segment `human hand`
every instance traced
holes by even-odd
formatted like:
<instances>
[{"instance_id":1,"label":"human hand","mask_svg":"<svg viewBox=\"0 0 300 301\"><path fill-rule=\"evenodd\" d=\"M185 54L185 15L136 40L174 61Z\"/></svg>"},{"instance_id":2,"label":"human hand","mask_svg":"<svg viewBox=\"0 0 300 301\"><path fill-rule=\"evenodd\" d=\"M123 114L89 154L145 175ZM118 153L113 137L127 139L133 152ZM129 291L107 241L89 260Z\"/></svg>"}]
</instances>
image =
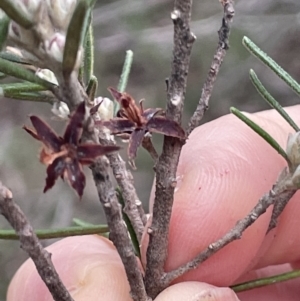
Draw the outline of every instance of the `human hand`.
<instances>
[{"instance_id":1,"label":"human hand","mask_svg":"<svg viewBox=\"0 0 300 301\"><path fill-rule=\"evenodd\" d=\"M285 165L284 160L262 139L234 116L228 115L195 129L183 149L178 169L178 182L170 227L169 253L166 269L170 270L186 262L233 227L237 221L247 215L264 193L268 191ZM239 300L229 288L221 288L246 279L265 276L272 272L286 271L296 267L300 257L300 240L297 234L300 224L298 216L300 211L298 192L284 210L277 227L265 236L271 214L269 210L247 229L240 240L230 244L206 261L200 267L178 279L177 283L164 291L154 300L158 301L171 300ZM131 300L128 293L129 287L123 267L118 255L112 244L105 239L95 236L66 238L48 248L53 255L52 259L63 281L76 301L85 300L98 300L99 296L105 301L116 300ZM31 262L27 261L20 269L12 281L8 292L7 301L44 301L52 300L50 295ZM238 294L241 301L256 300L284 300L291 301L299 299L299 279ZM285 150L288 133L294 132L274 110L258 113L251 117L273 136ZM296 123L300 124L300 105L286 109ZM275 268L271 265L281 265Z\"/></svg>"}]
</instances>

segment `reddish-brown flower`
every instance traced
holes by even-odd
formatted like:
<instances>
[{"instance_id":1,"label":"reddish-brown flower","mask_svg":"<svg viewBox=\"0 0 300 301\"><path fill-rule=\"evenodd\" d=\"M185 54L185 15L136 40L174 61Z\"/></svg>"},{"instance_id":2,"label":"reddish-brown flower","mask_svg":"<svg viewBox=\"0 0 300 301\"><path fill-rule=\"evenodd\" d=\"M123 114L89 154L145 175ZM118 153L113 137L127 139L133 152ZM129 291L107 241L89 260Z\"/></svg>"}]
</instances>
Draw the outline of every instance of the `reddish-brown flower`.
<instances>
[{"instance_id":1,"label":"reddish-brown flower","mask_svg":"<svg viewBox=\"0 0 300 301\"><path fill-rule=\"evenodd\" d=\"M129 139L128 154L130 161L136 157L137 150L143 140L146 133L153 132L162 134L168 136L176 137L181 139L185 139L185 133L181 126L174 121L167 119L163 114L163 110L159 108L151 108L144 110L141 101L139 106L137 106L134 99L128 94L120 92L110 87L108 89L112 95L119 103L121 107L117 114L117 117L110 120L97 122L97 124L106 126L111 132L111 134L118 135L129 134Z\"/></svg>"},{"instance_id":2,"label":"reddish-brown flower","mask_svg":"<svg viewBox=\"0 0 300 301\"><path fill-rule=\"evenodd\" d=\"M63 137L58 136L46 123L36 116L31 116L30 119L35 130L29 128L25 126L23 128L32 136L43 143L43 147L40 154L40 161L47 166L47 177L44 192L53 187L58 177L61 176L62 179L67 180L69 184L73 187L80 197L82 196L85 185L85 176L82 170L82 165L90 165L97 157L121 149L116 146L104 146L96 144L83 144L79 142L83 131L83 124L86 110L84 102L82 102L71 117L64 134Z\"/></svg>"}]
</instances>

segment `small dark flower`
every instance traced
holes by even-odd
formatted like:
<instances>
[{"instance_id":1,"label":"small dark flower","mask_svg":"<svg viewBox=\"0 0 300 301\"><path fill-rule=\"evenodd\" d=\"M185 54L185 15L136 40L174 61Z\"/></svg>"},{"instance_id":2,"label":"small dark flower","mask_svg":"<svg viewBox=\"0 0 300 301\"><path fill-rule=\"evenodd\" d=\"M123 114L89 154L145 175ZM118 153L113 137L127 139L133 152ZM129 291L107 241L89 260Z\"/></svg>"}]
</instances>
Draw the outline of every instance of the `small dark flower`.
<instances>
[{"instance_id":1,"label":"small dark flower","mask_svg":"<svg viewBox=\"0 0 300 301\"><path fill-rule=\"evenodd\" d=\"M82 165L90 165L97 157L121 149L116 146L104 146L96 144L83 144L79 142L83 131L83 124L86 110L84 102L82 102L71 117L64 134L63 137L58 136L46 123L36 116L31 116L30 119L35 130L33 130L25 126L23 128L33 137L43 143L43 147L40 154L40 161L47 166L47 177L44 192L53 187L58 177L60 176L65 180L73 187L80 197L82 196L85 185L85 176L82 170Z\"/></svg>"},{"instance_id":2,"label":"small dark flower","mask_svg":"<svg viewBox=\"0 0 300 301\"><path fill-rule=\"evenodd\" d=\"M141 101L139 106L136 104L134 99L127 93L122 93L110 87L108 89L112 95L119 103L121 107L117 114L117 118L113 118L108 121L100 121L96 123L107 127L111 132L111 134L118 135L122 135L126 134L129 135L128 155L130 160L133 160L136 156L137 150L144 138L145 134L153 132L182 139L186 139L185 133L181 126L174 121L167 119L163 114L163 110L159 108L151 108L144 110Z\"/></svg>"}]
</instances>

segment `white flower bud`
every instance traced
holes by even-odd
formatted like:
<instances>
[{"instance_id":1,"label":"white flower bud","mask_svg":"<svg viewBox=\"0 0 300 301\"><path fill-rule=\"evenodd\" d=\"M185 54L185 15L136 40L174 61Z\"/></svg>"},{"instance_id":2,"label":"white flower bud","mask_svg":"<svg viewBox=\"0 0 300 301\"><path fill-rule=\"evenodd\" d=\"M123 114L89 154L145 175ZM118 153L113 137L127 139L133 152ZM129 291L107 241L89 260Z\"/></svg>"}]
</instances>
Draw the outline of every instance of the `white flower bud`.
<instances>
[{"instance_id":1,"label":"white flower bud","mask_svg":"<svg viewBox=\"0 0 300 301\"><path fill-rule=\"evenodd\" d=\"M48 54L50 56L59 62L62 62L65 43L65 35L64 35L60 33L55 33L51 38L50 40L46 41L45 42L46 51Z\"/></svg>"},{"instance_id":2,"label":"white flower bud","mask_svg":"<svg viewBox=\"0 0 300 301\"><path fill-rule=\"evenodd\" d=\"M41 0L24 0L20 1L23 2L25 7L26 7L28 12L32 15L34 15L36 12L41 2Z\"/></svg>"},{"instance_id":3,"label":"white flower bud","mask_svg":"<svg viewBox=\"0 0 300 301\"><path fill-rule=\"evenodd\" d=\"M97 105L101 102L101 104L98 109L98 113L102 121L103 120L108 120L112 118L113 116L114 105L112 101L108 98L104 97L98 97L94 99L94 103L95 107Z\"/></svg>"},{"instance_id":4,"label":"white flower bud","mask_svg":"<svg viewBox=\"0 0 300 301\"><path fill-rule=\"evenodd\" d=\"M52 110L51 108L52 113L61 119L66 120L68 120L68 117L70 113L69 109L66 103L62 102L55 102L53 105Z\"/></svg>"},{"instance_id":5,"label":"white flower bud","mask_svg":"<svg viewBox=\"0 0 300 301\"><path fill-rule=\"evenodd\" d=\"M0 19L2 19L6 16L5 12L1 9L0 10Z\"/></svg>"},{"instance_id":6,"label":"white flower bud","mask_svg":"<svg viewBox=\"0 0 300 301\"><path fill-rule=\"evenodd\" d=\"M67 28L73 13L77 0L46 0L46 1L48 8L49 13L54 24L58 29L66 30Z\"/></svg>"},{"instance_id":7,"label":"white flower bud","mask_svg":"<svg viewBox=\"0 0 300 301\"><path fill-rule=\"evenodd\" d=\"M56 85L58 85L58 82L54 74L51 70L47 69L38 69L35 74L42 79L43 79Z\"/></svg>"},{"instance_id":8,"label":"white flower bud","mask_svg":"<svg viewBox=\"0 0 300 301\"><path fill-rule=\"evenodd\" d=\"M25 14L31 19L34 19L37 11L40 5L41 1L42 0L14 0L15 4L18 9Z\"/></svg>"},{"instance_id":9,"label":"white flower bud","mask_svg":"<svg viewBox=\"0 0 300 301\"><path fill-rule=\"evenodd\" d=\"M287 144L286 152L289 159L293 167L295 170L300 163L300 132L296 132L298 133L290 134L289 133Z\"/></svg>"}]
</instances>

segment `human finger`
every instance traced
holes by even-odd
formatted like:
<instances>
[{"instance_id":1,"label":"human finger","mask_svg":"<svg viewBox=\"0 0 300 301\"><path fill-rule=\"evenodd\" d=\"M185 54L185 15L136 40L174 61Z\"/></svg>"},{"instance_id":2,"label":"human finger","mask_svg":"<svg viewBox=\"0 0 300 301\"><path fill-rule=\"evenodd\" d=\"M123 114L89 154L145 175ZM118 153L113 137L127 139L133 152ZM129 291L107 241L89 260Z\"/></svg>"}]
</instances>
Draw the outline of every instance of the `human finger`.
<instances>
[{"instance_id":1,"label":"human finger","mask_svg":"<svg viewBox=\"0 0 300 301\"><path fill-rule=\"evenodd\" d=\"M101 300L110 301L121 300L128 301L132 301L129 293L130 289L121 260L114 246L108 239L95 235L70 237L57 242L46 248L52 255L52 261L62 281L71 295L77 301L92 300L98 300L101 295ZM7 301L52 301L53 299L46 286L40 277L32 261L28 259L20 268L15 275L10 283L7 295Z\"/></svg>"},{"instance_id":2,"label":"human finger","mask_svg":"<svg viewBox=\"0 0 300 301\"><path fill-rule=\"evenodd\" d=\"M229 230L254 207L260 197L272 187L279 173L286 165L284 159L261 138L233 115L227 115L197 128L190 136L182 151L178 168L178 182L175 192L175 198L170 226L168 257L166 269L171 270L190 260L211 243L218 239ZM230 244L195 269L176 281L204 281L220 286L227 286L231 284L251 266L257 260L256 255L263 256L262 249L266 253L273 242L276 233L286 226L286 222L291 220L282 218L278 226L269 238L267 247L261 248L265 240L265 234L270 220L271 208L250 227L246 230L241 239ZM266 130L285 148L288 133L293 131L289 125L273 110L249 115ZM290 254L293 260L300 250L299 240L295 238L294 231L289 231L288 237L294 237L293 241L287 242L284 232L278 244L278 253L283 254L281 259L275 253L273 257L268 257L268 263L261 261L261 266L278 263L279 259L288 262ZM297 200L300 196L295 196L287 208L288 212L293 213L293 226L300 225L300 220L295 218L300 211ZM300 107L296 106L286 109L299 124ZM288 247L293 248L286 256L282 250L287 251Z\"/></svg>"}]
</instances>

